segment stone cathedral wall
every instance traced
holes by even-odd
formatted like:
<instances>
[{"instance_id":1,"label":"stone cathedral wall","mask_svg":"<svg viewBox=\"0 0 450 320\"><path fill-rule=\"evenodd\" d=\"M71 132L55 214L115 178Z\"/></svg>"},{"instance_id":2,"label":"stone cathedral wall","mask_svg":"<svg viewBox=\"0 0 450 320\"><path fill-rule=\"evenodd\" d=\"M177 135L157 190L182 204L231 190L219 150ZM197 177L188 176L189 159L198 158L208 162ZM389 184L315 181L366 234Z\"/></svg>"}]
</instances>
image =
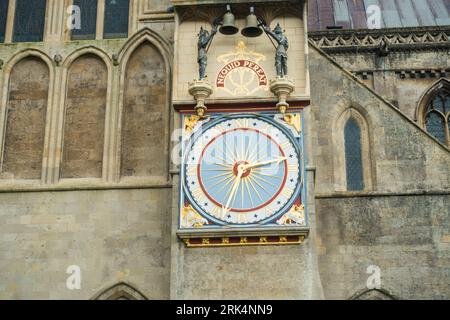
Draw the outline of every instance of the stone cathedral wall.
<instances>
[{"instance_id":1,"label":"stone cathedral wall","mask_svg":"<svg viewBox=\"0 0 450 320\"><path fill-rule=\"evenodd\" d=\"M314 241L317 247L318 265L324 296L329 299L351 298L355 293L364 291L368 276L366 268L372 265L380 268L382 288L396 297L406 299L447 299L450 293L448 287L450 235L450 202L449 189L450 155L447 149L439 144L399 110L375 92L370 92L359 79L332 62L331 58L311 47L310 60L312 99L309 111L310 162L316 169L315 191L316 203L316 237ZM340 191L342 166L336 167L336 160L343 151L337 147L336 141L343 132L336 130L336 121L348 108L357 110L368 122L370 158L364 160L372 169L370 189L356 193Z\"/></svg>"},{"instance_id":2,"label":"stone cathedral wall","mask_svg":"<svg viewBox=\"0 0 450 320\"><path fill-rule=\"evenodd\" d=\"M72 1L49 1L43 42L0 44L0 58L3 62L0 72L0 126L2 150L0 176L0 299L91 299L117 283L127 283L150 299L169 299L170 292L171 199L175 196L172 192L169 160L171 111L170 99L171 49L174 14L166 12L171 1L131 1L129 38L108 40L100 39L71 41L65 26L65 9ZM67 290L67 268L72 265L81 267L81 290Z\"/></svg>"},{"instance_id":3,"label":"stone cathedral wall","mask_svg":"<svg viewBox=\"0 0 450 320\"><path fill-rule=\"evenodd\" d=\"M431 52L395 53L385 60L363 54L334 55L335 62L310 43L308 56L311 81L311 106L305 109L305 124L310 235L301 246L271 246L187 249L177 237L179 196L179 168L170 162L172 147L178 142L172 141L171 132L181 126L180 117L172 108L175 14L167 10L170 0L131 0L129 39L69 41L64 25L65 7L71 1L49 0L44 42L0 44L0 58L5 63L0 69L0 141L2 147L0 175L0 299L92 299L113 285L127 283L148 299L311 299L347 299L365 289L368 265L377 265L381 271L382 288L397 298L450 298L449 280L450 266L450 176L450 153L415 123L417 100L438 78L401 78L401 70L406 67L439 70L449 68L448 54ZM366 143L363 157L368 190L357 194L345 191L341 126L338 118L349 109L364 123L363 137ZM81 290L67 290L67 269L70 265L81 266ZM361 79L360 72L370 71L367 79ZM344 69L358 73L356 77Z\"/></svg>"}]
</instances>

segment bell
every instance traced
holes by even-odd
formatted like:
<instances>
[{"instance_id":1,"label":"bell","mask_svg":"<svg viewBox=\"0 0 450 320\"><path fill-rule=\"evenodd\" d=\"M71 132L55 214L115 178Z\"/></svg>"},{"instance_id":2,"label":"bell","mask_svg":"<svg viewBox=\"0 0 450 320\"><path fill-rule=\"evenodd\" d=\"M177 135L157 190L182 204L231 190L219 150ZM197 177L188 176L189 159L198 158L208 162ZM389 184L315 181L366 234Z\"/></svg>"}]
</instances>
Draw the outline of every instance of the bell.
<instances>
[{"instance_id":1,"label":"bell","mask_svg":"<svg viewBox=\"0 0 450 320\"><path fill-rule=\"evenodd\" d=\"M243 36L248 37L256 37L260 36L263 32L259 26L258 19L256 15L254 13L254 7L250 7L250 14L247 16L246 21L246 27L242 29L241 33L242 33Z\"/></svg>"},{"instance_id":2,"label":"bell","mask_svg":"<svg viewBox=\"0 0 450 320\"><path fill-rule=\"evenodd\" d=\"M224 14L223 19L222 25L219 31L223 34L226 35L232 35L236 34L239 30L235 25L235 17L233 13L231 12L231 8L228 4L227 7L227 12Z\"/></svg>"}]
</instances>

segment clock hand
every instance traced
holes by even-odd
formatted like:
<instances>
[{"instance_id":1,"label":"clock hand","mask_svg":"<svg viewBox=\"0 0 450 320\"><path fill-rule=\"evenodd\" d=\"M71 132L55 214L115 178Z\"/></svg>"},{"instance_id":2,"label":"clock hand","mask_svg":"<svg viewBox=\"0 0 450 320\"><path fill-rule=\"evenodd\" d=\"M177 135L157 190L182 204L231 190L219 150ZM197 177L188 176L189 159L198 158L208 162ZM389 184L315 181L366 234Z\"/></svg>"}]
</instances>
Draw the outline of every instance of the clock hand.
<instances>
[{"instance_id":1,"label":"clock hand","mask_svg":"<svg viewBox=\"0 0 450 320\"><path fill-rule=\"evenodd\" d=\"M288 158L284 157L279 157L279 158L267 161L254 163L252 164L244 165L244 171L250 169L267 165L272 163L276 163L278 164L281 162L286 160Z\"/></svg>"},{"instance_id":2,"label":"clock hand","mask_svg":"<svg viewBox=\"0 0 450 320\"><path fill-rule=\"evenodd\" d=\"M222 206L222 211L223 217L230 211L230 207L231 201L239 187L242 175L243 175L244 171L243 165L242 165L238 167L238 173L233 184L232 190L229 196L227 203L223 208Z\"/></svg>"}]
</instances>

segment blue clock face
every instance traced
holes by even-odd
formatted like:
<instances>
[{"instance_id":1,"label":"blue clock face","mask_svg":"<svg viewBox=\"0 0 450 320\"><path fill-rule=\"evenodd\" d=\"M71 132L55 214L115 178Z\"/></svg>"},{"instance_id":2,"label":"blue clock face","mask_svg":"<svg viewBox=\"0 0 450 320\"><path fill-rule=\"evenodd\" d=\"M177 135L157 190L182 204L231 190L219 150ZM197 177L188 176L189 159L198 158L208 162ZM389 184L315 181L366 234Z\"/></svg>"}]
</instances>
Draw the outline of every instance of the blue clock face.
<instances>
[{"instance_id":1,"label":"blue clock face","mask_svg":"<svg viewBox=\"0 0 450 320\"><path fill-rule=\"evenodd\" d=\"M206 125L200 136L191 142L186 152L184 189L193 204L199 212L208 219L220 224L234 224L239 225L263 223L275 218L287 211L298 194L300 187L300 154L295 140L289 132L269 118L253 115L241 115L220 118Z\"/></svg>"}]
</instances>

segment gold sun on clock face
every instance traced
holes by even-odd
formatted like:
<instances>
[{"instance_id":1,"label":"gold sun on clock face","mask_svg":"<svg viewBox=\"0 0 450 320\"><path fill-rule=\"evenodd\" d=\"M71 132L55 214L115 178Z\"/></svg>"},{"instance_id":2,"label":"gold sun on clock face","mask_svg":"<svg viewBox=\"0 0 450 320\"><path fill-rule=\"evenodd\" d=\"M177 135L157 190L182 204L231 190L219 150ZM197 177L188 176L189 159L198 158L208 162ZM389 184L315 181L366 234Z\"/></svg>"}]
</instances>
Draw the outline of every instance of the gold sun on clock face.
<instances>
[{"instance_id":1,"label":"gold sun on clock face","mask_svg":"<svg viewBox=\"0 0 450 320\"><path fill-rule=\"evenodd\" d=\"M300 192L301 184L301 158L300 149L290 131L285 128L271 118L259 115L249 114L247 115L229 115L211 121L203 127L201 133L192 138L187 147L184 158L184 173L183 188L188 200L198 213L207 220L222 225L261 225L275 220L292 207Z\"/></svg>"}]
</instances>

